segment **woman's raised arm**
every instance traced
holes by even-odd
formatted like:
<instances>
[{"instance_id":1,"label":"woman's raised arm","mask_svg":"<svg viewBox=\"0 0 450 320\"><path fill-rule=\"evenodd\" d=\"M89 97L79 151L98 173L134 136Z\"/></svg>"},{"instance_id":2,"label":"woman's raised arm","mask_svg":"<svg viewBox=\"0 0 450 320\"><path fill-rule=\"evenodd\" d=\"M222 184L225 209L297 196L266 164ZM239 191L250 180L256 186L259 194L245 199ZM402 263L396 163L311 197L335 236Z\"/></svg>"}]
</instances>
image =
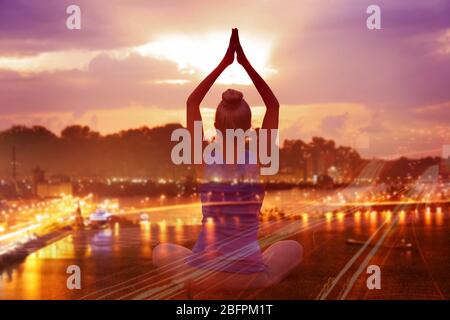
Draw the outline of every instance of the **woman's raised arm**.
<instances>
[{"instance_id":1,"label":"woman's raised arm","mask_svg":"<svg viewBox=\"0 0 450 320\"><path fill-rule=\"evenodd\" d=\"M224 57L217 67L200 83L190 95L187 100L187 128L190 132L192 137L194 130L194 121L202 121L201 116L200 109L200 105L203 100L205 96L221 73L230 65L233 63L234 59L236 45L237 33L237 29L233 29L228 48Z\"/></svg>"},{"instance_id":2,"label":"woman's raised arm","mask_svg":"<svg viewBox=\"0 0 450 320\"><path fill-rule=\"evenodd\" d=\"M262 129L278 129L279 115L279 102L270 88L261 76L257 72L252 66L245 55L240 43L238 35L236 30L237 42L236 53L238 62L242 65L251 79L260 95L262 98L267 109L263 120Z\"/></svg>"}]
</instances>

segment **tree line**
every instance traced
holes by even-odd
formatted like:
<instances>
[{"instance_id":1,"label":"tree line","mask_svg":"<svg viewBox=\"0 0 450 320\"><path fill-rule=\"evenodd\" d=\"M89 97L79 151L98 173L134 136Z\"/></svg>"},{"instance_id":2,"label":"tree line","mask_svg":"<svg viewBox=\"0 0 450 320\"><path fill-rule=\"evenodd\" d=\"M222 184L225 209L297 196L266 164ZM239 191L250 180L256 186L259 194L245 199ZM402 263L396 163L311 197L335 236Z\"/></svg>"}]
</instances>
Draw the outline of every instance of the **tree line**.
<instances>
[{"instance_id":1,"label":"tree line","mask_svg":"<svg viewBox=\"0 0 450 320\"><path fill-rule=\"evenodd\" d=\"M18 125L0 132L0 176L4 178L11 177L12 147L16 150L16 165L19 178L30 177L33 169L39 165L49 175L64 175L72 177L87 177L98 178L115 176L122 177L144 177L152 179L177 179L192 174L188 165L178 166L172 163L170 153L176 142L171 142L170 136L174 129L182 128L181 124L171 123L151 128L145 127L125 130L115 133L103 135L87 126L75 125L67 126L58 136L43 126L34 126L30 127ZM307 181L313 175L334 175L338 178L353 179L370 161L361 157L357 151L347 146L338 146L334 141L315 136L309 143L299 139L283 141L280 150L280 176L286 175ZM393 161L384 161L384 168L381 174L382 179L399 176L403 177L419 175L428 166L439 163L440 158L411 159L403 158Z\"/></svg>"}]
</instances>

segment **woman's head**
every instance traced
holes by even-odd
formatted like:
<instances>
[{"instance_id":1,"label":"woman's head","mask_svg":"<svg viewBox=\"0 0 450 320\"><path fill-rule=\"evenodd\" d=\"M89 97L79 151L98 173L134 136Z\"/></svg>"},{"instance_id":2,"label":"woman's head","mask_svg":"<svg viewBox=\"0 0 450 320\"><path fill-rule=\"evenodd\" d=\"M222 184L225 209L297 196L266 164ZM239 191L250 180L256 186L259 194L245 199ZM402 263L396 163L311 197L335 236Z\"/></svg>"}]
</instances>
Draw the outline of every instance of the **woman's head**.
<instances>
[{"instance_id":1,"label":"woman's head","mask_svg":"<svg viewBox=\"0 0 450 320\"><path fill-rule=\"evenodd\" d=\"M229 89L222 93L222 100L219 104L215 116L215 128L219 130L224 134L226 129L243 129L244 131L248 130L251 126L251 111L249 106L243 98L243 94L239 91L233 89Z\"/></svg>"}]
</instances>

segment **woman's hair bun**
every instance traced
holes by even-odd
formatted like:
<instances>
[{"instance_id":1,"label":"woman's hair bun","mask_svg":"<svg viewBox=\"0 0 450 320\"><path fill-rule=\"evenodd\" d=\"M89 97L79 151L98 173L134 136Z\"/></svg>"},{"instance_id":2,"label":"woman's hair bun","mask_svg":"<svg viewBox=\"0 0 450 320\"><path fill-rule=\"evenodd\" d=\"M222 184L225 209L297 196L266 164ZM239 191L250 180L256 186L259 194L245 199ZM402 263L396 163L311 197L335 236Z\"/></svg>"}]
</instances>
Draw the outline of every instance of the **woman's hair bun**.
<instances>
[{"instance_id":1,"label":"woman's hair bun","mask_svg":"<svg viewBox=\"0 0 450 320\"><path fill-rule=\"evenodd\" d=\"M242 92L232 89L228 89L222 93L222 100L224 103L225 107L230 108L234 108L238 107L243 99L243 95Z\"/></svg>"}]
</instances>

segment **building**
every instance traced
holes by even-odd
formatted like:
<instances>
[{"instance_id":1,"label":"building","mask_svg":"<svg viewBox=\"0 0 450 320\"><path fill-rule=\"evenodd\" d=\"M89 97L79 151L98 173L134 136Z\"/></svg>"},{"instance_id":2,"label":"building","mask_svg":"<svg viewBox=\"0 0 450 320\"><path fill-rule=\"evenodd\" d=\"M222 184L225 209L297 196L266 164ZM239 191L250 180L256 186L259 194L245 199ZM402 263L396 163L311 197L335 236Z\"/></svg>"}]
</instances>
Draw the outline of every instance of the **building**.
<instances>
[{"instance_id":1,"label":"building","mask_svg":"<svg viewBox=\"0 0 450 320\"><path fill-rule=\"evenodd\" d=\"M59 197L63 195L72 195L73 193L72 183L70 182L56 182L58 183L50 182L41 182L36 185L36 193L35 195L41 198L50 198Z\"/></svg>"},{"instance_id":2,"label":"building","mask_svg":"<svg viewBox=\"0 0 450 320\"><path fill-rule=\"evenodd\" d=\"M71 182L69 178L65 177L55 177L51 179L46 179L44 171L37 166L33 171L33 191L34 195L40 198L49 198L60 197L63 195L73 195L73 187Z\"/></svg>"}]
</instances>

